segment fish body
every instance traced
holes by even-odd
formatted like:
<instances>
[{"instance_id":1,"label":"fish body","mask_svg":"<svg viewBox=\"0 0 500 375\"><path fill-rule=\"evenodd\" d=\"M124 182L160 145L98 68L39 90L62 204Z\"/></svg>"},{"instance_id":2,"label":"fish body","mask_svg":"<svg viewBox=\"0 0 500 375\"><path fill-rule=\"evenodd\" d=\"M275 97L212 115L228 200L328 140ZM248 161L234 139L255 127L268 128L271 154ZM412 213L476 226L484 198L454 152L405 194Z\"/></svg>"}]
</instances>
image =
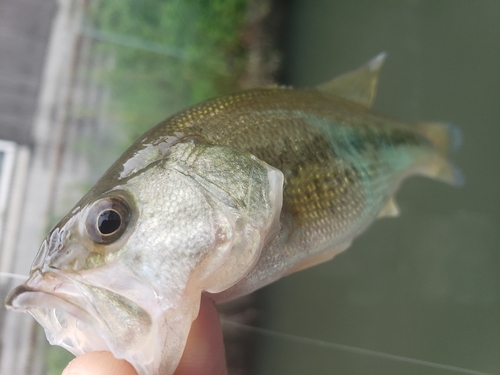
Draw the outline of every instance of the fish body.
<instances>
[{"instance_id":1,"label":"fish body","mask_svg":"<svg viewBox=\"0 0 500 375\"><path fill-rule=\"evenodd\" d=\"M442 124L410 124L376 113L370 109L383 57L379 56L364 66L315 89L299 90L283 87L265 87L208 100L178 113L153 128L138 140L123 154L65 218L49 233L33 263L29 280L11 293L6 302L8 307L29 312L42 324L51 343L61 345L77 355L93 350L108 350L132 363L140 374L172 374L181 356L191 324L198 312L201 293L207 292L220 302L249 293L286 275L329 259L343 250L378 217L398 215L393 196L402 180L410 175L421 174L455 184L461 183L460 173L447 160L448 152L458 144L458 133L454 127Z\"/></svg>"}]
</instances>

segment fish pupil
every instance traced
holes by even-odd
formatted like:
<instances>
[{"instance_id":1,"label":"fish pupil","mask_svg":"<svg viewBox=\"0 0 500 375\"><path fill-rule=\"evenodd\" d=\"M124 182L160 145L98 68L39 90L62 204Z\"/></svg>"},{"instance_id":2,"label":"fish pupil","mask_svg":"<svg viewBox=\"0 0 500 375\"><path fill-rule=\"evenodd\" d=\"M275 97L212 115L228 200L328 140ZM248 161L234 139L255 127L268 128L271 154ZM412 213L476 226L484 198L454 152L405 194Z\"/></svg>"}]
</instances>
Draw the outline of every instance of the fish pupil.
<instances>
[{"instance_id":1,"label":"fish pupil","mask_svg":"<svg viewBox=\"0 0 500 375\"><path fill-rule=\"evenodd\" d=\"M103 235L107 235L111 234L115 232L120 228L121 222L121 217L116 211L112 210L106 210L101 213L98 219L98 228L99 232Z\"/></svg>"}]
</instances>

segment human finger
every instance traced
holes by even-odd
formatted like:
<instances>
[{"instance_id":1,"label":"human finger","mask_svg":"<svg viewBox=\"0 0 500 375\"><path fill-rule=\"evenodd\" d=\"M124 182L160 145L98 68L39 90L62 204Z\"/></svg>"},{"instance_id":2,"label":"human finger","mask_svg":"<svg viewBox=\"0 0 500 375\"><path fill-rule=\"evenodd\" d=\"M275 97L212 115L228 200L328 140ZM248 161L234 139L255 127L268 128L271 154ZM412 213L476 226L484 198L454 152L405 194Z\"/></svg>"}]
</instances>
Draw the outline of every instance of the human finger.
<instances>
[{"instance_id":1,"label":"human finger","mask_svg":"<svg viewBox=\"0 0 500 375\"><path fill-rule=\"evenodd\" d=\"M207 296L202 296L199 315L192 325L187 344L178 367L174 375L223 375L227 374L227 370L225 358L225 352L223 343L222 330L218 313L213 302Z\"/></svg>"},{"instance_id":2,"label":"human finger","mask_svg":"<svg viewBox=\"0 0 500 375\"><path fill-rule=\"evenodd\" d=\"M174 375L222 375L227 374L227 370L225 362L225 355L222 337L222 332L218 314L213 302L204 295L201 300L199 315L192 325L188 338L185 349L177 369ZM137 375L134 367L124 360L116 359L110 352L101 351L87 353L74 359L69 364L63 372L64 375Z\"/></svg>"},{"instance_id":3,"label":"human finger","mask_svg":"<svg viewBox=\"0 0 500 375\"><path fill-rule=\"evenodd\" d=\"M76 358L70 362L61 375L137 375L137 373L131 364L124 360L116 359L110 352L104 351L96 351L87 353Z\"/></svg>"}]
</instances>

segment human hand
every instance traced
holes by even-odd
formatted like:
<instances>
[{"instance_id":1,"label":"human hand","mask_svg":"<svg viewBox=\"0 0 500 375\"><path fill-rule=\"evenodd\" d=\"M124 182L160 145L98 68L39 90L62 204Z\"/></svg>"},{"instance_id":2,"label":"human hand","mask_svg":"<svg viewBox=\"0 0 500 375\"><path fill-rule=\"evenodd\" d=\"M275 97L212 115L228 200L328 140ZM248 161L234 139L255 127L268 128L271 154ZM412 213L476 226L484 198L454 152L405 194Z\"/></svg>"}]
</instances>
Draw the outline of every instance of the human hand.
<instances>
[{"instance_id":1,"label":"human hand","mask_svg":"<svg viewBox=\"0 0 500 375\"><path fill-rule=\"evenodd\" d=\"M222 331L218 314L212 301L207 296L202 296L199 315L192 325L184 352L174 375L223 375L227 374L227 369L225 361L225 355L222 337ZM63 372L63 375L137 375L136 371L127 361L115 359L110 352L91 352L78 357L71 361Z\"/></svg>"}]
</instances>

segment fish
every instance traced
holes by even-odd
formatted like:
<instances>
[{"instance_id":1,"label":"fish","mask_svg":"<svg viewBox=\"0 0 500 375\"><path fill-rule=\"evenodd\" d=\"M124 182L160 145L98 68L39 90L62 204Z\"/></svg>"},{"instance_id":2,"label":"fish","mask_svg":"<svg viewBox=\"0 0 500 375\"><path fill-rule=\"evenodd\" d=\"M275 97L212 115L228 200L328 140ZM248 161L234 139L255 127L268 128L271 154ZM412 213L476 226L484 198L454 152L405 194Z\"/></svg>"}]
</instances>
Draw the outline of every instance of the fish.
<instances>
[{"instance_id":1,"label":"fish","mask_svg":"<svg viewBox=\"0 0 500 375\"><path fill-rule=\"evenodd\" d=\"M43 326L49 343L64 347L77 356L90 351L107 350L131 363L140 375L172 374L179 363L191 325L198 314L202 292L221 303L252 292L287 275L329 260L349 247L353 240L378 218L398 216L399 212L394 196L402 181L410 176L421 175L459 186L464 182L463 173L448 159L460 144L460 132L456 126L437 122L411 123L386 116L371 109L385 54L381 54L357 69L311 89L296 89L284 86L267 86L211 99L176 113L151 129L133 143L65 217L49 232L32 263L29 279L10 293L5 303L8 308L29 313Z\"/></svg>"}]
</instances>

